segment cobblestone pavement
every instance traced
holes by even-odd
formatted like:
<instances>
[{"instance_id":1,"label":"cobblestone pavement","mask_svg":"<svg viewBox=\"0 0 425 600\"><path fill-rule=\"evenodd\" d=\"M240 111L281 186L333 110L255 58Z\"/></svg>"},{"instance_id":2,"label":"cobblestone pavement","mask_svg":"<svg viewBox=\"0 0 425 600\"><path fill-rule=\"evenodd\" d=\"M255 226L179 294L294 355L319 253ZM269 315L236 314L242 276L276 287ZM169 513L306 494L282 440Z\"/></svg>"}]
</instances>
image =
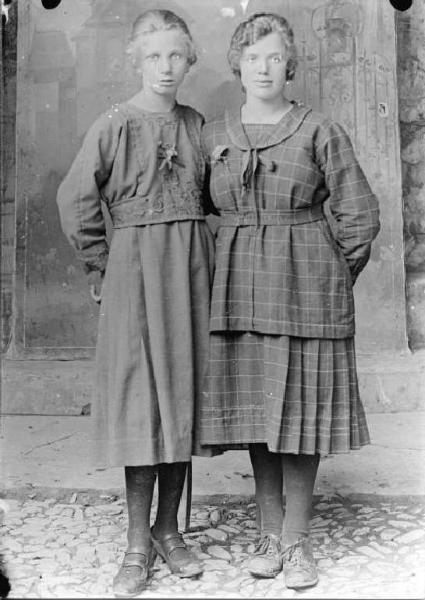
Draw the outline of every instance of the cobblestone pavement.
<instances>
[{"instance_id":1,"label":"cobblestone pavement","mask_svg":"<svg viewBox=\"0 0 425 600\"><path fill-rule=\"evenodd\" d=\"M282 574L275 579L253 579L244 568L244 562L256 541L255 504L247 500L214 501L210 504L195 502L192 508L191 530L185 536L186 541L205 562L205 572L198 580L182 579L170 574L166 565L157 559L153 576L147 589L139 597L200 598L403 598L425 598L425 506L421 498L348 498L335 496L315 498L311 533L319 569L320 582L316 587L302 593L285 589ZM42 497L35 492L26 497L6 500L7 508L2 529L2 555L12 587L9 598L110 598L112 579L121 561L125 546L126 516L125 501L121 496L70 491L65 498Z\"/></svg>"}]
</instances>

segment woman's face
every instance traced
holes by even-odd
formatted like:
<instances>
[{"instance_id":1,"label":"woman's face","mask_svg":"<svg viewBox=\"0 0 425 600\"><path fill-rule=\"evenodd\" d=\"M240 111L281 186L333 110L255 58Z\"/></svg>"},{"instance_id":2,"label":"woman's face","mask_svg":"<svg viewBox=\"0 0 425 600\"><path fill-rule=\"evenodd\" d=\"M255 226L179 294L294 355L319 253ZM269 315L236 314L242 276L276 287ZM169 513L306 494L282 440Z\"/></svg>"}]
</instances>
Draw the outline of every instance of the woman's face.
<instances>
[{"instance_id":1,"label":"woman's face","mask_svg":"<svg viewBox=\"0 0 425 600\"><path fill-rule=\"evenodd\" d=\"M178 88L182 82L189 68L188 57L188 49L184 38L180 31L171 29L169 30L152 32L142 37L140 43L140 70L143 80L143 87L146 93L155 95L168 96L175 96Z\"/></svg>"},{"instance_id":2,"label":"woman's face","mask_svg":"<svg viewBox=\"0 0 425 600\"><path fill-rule=\"evenodd\" d=\"M262 38L254 44L244 47L241 57L240 63L241 81L246 91L247 98L257 98L268 102L276 99L282 97L286 82L286 68L287 64L286 49L280 34L275 31Z\"/></svg>"}]
</instances>

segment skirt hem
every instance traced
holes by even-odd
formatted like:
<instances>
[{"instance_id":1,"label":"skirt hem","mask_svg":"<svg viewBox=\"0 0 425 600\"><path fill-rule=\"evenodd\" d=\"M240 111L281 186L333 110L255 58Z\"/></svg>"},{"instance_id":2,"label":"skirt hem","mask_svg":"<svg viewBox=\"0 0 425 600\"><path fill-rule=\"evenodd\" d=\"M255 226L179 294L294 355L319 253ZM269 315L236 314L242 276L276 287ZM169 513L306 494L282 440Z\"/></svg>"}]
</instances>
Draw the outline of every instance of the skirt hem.
<instances>
[{"instance_id":1,"label":"skirt hem","mask_svg":"<svg viewBox=\"0 0 425 600\"><path fill-rule=\"evenodd\" d=\"M360 450L364 447L371 444L371 441L366 441L364 442L346 449L333 449L328 451L320 448L313 450L302 451L294 449L274 449L269 446L266 441L253 441L251 442L219 443L217 442L202 444L207 448L219 448L221 452L232 451L237 451L248 450L250 444L266 444L269 452L278 454L311 455L320 454L320 456L325 456L341 454L348 454L353 451Z\"/></svg>"}]
</instances>

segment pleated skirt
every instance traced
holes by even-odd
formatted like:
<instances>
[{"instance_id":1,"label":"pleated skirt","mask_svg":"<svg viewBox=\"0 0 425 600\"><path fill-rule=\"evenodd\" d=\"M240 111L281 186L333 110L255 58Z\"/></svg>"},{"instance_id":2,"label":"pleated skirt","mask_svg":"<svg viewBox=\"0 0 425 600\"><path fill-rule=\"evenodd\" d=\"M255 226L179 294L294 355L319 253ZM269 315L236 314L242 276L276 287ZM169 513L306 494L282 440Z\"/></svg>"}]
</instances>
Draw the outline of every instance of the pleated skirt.
<instances>
[{"instance_id":1,"label":"pleated skirt","mask_svg":"<svg viewBox=\"0 0 425 600\"><path fill-rule=\"evenodd\" d=\"M209 305L214 256L214 239L206 223L201 221L183 221L114 230L102 293L96 359L96 389L93 401L93 453L95 463L101 466L134 466L189 461L192 454L210 455L210 451L201 449L195 438L198 429L198 411L207 369Z\"/></svg>"},{"instance_id":2,"label":"pleated skirt","mask_svg":"<svg viewBox=\"0 0 425 600\"><path fill-rule=\"evenodd\" d=\"M265 335L257 333L218 332L210 334L210 358L206 393L202 400L200 436L202 444L219 446L223 449L245 449L249 443L265 443L271 452L302 454L326 454L344 453L370 443L369 434L364 410L359 394L356 366L354 338L338 339L319 339L301 338L282 335Z\"/></svg>"}]
</instances>

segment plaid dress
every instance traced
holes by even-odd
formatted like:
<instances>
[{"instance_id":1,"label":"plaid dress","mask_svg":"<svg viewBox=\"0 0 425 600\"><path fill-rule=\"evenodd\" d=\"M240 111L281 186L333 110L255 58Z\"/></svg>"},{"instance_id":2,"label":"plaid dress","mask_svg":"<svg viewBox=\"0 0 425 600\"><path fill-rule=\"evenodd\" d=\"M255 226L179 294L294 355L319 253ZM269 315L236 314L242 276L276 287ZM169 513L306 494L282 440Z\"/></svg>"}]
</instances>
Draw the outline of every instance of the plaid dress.
<instances>
[{"instance_id":1,"label":"plaid dress","mask_svg":"<svg viewBox=\"0 0 425 600\"><path fill-rule=\"evenodd\" d=\"M208 388L201 405L201 443L239 449L252 442L267 443L270 451L323 454L349 451L369 442L366 420L359 396L355 361L353 284L368 260L372 241L379 231L378 204L356 159L350 140L342 127L317 112L294 106L276 126L243 127L239 113L230 113L207 124L203 132L203 145L210 160L212 198L221 215L216 242L216 266L213 287L210 326L210 355ZM332 227L323 212L324 202L328 205Z\"/></svg>"}]
</instances>

